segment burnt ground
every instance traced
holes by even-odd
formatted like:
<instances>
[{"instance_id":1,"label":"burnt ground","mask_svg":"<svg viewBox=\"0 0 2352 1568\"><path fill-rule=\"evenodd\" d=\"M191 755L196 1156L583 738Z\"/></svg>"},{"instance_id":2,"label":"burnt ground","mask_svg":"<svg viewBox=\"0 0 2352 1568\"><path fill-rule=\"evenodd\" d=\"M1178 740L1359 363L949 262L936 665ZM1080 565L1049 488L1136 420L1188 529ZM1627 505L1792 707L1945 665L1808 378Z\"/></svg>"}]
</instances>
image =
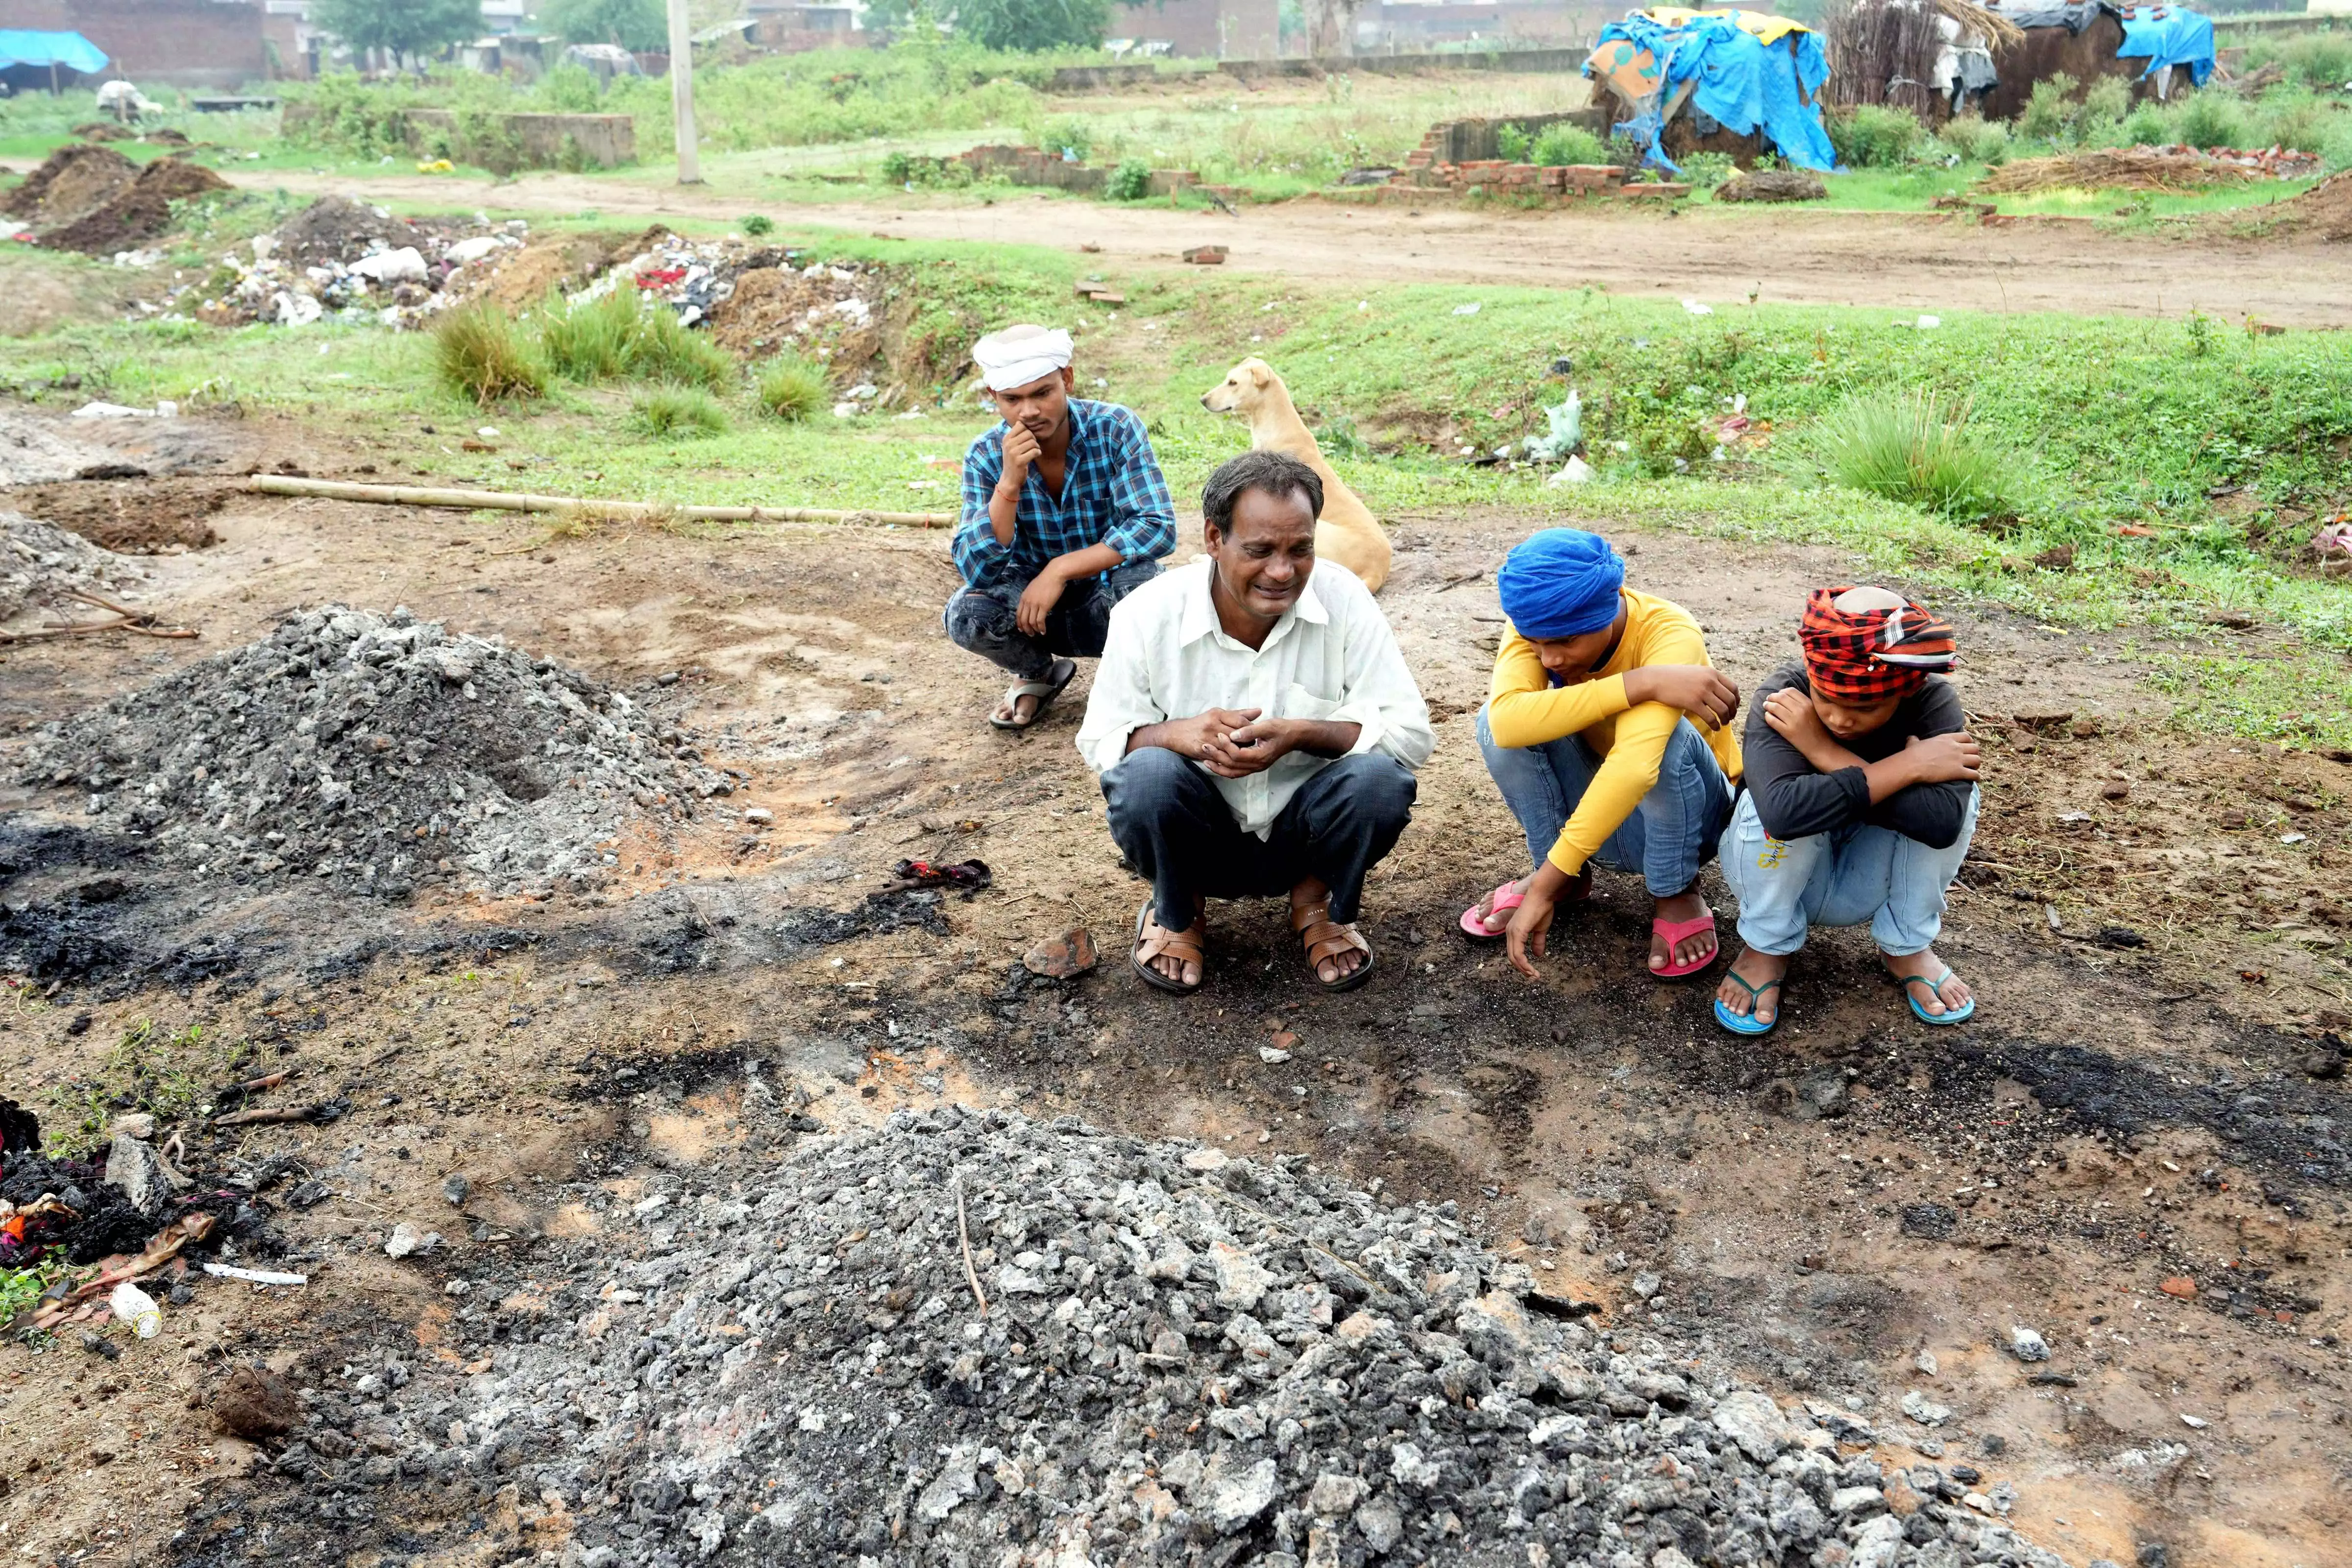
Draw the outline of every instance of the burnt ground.
<instances>
[{"instance_id":1,"label":"burnt ground","mask_svg":"<svg viewBox=\"0 0 2352 1568\"><path fill-rule=\"evenodd\" d=\"M287 1103L344 1096L353 1110L330 1127L186 1128L192 1163L230 1172L286 1154L332 1195L307 1207L265 1194L303 1293L209 1283L119 1359L0 1346L0 1526L30 1561L156 1562L200 1509L206 1560L256 1559L309 1502L199 1408L235 1361L258 1356L323 1384L371 1347L470 1360L530 1322L544 1240L605 1236L626 1218L558 1191L585 1179L619 1201L664 1166L751 1170L800 1124L841 1125L950 1097L1310 1159L1402 1196L1447 1199L1616 1328L1673 1323L1782 1395L1866 1404L1894 1459L1921 1438L2018 1488L2018 1525L2076 1563L2164 1541L2176 1565L2339 1562L2346 1431L2343 1082L2304 1071L2352 1005L2340 913L2352 898L2351 768L2176 730L2121 652L1960 603L1969 698L1991 759L1977 852L1940 949L1983 994L1976 1022L1937 1031L1914 1023L1855 932L1815 941L1769 1041L1732 1041L1707 1019L1709 987L1650 981L1639 888L1605 873L1531 987L1453 930L1460 907L1524 856L1468 734L1499 618L1486 570L1523 529L1507 517L1401 518L1388 609L1442 723L1414 823L1368 898L1385 972L1348 997L1311 992L1273 904L1213 911L1211 988L1188 1002L1140 988L1117 961L1141 889L1120 871L1071 740L1080 701L1024 737L981 724L998 679L943 643L936 613L953 580L938 535L810 527L709 536L619 528L558 539L512 521L236 496L206 519L219 543L155 561L158 600L205 632L198 645L88 642L15 651L0 665L0 734L11 735L261 632L295 604L397 605L580 665L683 726L775 821L630 836L604 892L393 903L192 880L95 830L71 796L9 784L0 855L0 947L30 979L0 1006L0 1086L56 1119L76 1080L121 1089L123 1033L150 1018L203 1082L229 1049L293 1069ZM1692 606L1745 685L1783 659L1802 587L1851 570L1837 554L1649 534L1629 520L1634 580ZM415 1521L415 1561L493 1561L562 1544L562 1513L488 1489L445 1520ZM985 893L874 900L898 858L979 855L996 873ZM1030 943L1076 924L1092 930L1113 961L1068 985L1016 972ZM252 461L335 472L356 457L274 432ZM799 1119L781 1126L744 1107L744 1061L761 1061ZM386 1260L379 1243L403 1219L451 1238L429 1261ZM1957 1414L1932 1436L1879 1405L1915 1387ZM2032 1368L2003 1353L2012 1323L2039 1329L2054 1355ZM470 1319L447 1281L497 1288ZM1298 1037L1289 1062L1258 1057L1276 1031ZM441 1193L452 1172L472 1184L462 1215Z\"/></svg>"}]
</instances>

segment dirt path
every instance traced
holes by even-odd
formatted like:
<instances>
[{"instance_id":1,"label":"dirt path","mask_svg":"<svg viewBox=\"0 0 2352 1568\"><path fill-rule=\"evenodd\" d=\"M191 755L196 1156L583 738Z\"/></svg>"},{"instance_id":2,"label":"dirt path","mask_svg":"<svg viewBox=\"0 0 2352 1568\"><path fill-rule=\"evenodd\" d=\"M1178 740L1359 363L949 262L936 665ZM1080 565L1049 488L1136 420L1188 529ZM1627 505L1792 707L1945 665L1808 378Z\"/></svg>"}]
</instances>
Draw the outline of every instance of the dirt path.
<instances>
[{"instance_id":1,"label":"dirt path","mask_svg":"<svg viewBox=\"0 0 2352 1568\"><path fill-rule=\"evenodd\" d=\"M2311 242L2259 244L2103 233L2083 219L2021 219L1994 229L1940 215L1815 212L1732 212L1699 205L1677 215L1622 212L1475 213L1305 201L1243 209L1238 216L1071 202L1026 192L992 202L865 202L784 210L753 193L692 192L618 179L541 172L488 193L500 211L736 219L757 208L781 218L909 238L1099 246L1104 267L1171 264L1181 249L1210 242L1230 246L1234 270L1380 284L1434 282L1601 287L1615 292L1727 302L1744 299L1939 310L2031 311L2185 317L2192 308L2233 324L2246 317L2301 328L2352 325L2352 246ZM425 177L394 175L365 181L274 172L268 183L303 194L340 193L408 203L470 205L483 192Z\"/></svg>"}]
</instances>

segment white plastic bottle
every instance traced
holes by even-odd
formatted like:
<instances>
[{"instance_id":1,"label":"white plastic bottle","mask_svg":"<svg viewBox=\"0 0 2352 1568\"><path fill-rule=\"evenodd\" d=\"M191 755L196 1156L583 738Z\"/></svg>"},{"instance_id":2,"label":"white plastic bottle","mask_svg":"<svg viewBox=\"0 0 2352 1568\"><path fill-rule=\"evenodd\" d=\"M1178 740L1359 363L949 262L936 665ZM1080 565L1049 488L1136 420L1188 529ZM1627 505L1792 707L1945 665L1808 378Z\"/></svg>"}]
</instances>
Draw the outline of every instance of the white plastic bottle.
<instances>
[{"instance_id":1,"label":"white plastic bottle","mask_svg":"<svg viewBox=\"0 0 2352 1568\"><path fill-rule=\"evenodd\" d=\"M133 1282L125 1281L116 1287L110 1297L111 1310L119 1319L131 1324L138 1337L143 1339L155 1337L160 1332L160 1308L158 1302Z\"/></svg>"}]
</instances>

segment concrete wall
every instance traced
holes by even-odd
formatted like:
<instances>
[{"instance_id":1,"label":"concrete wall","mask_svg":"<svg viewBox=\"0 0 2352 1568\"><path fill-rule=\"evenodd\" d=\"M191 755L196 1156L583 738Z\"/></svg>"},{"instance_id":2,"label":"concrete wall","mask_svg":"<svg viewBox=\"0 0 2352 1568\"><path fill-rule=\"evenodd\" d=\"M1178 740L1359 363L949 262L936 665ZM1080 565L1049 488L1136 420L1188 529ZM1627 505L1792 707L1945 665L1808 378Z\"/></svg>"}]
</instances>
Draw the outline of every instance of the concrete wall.
<instances>
[{"instance_id":1,"label":"concrete wall","mask_svg":"<svg viewBox=\"0 0 2352 1568\"><path fill-rule=\"evenodd\" d=\"M0 0L0 28L79 32L111 57L106 77L121 76L143 87L234 87L266 78L269 75L264 40L262 6L257 3L220 3L216 0Z\"/></svg>"},{"instance_id":2,"label":"concrete wall","mask_svg":"<svg viewBox=\"0 0 2352 1568\"><path fill-rule=\"evenodd\" d=\"M581 156L591 165L611 167L635 162L634 121L628 115L515 113L495 117L519 147L522 168L559 168L567 156L567 143L576 143ZM436 136L454 136L457 129L456 115L446 110L413 109L404 113L409 140L420 152L428 149ZM467 155L478 150L458 148L458 156L473 162Z\"/></svg>"}]
</instances>

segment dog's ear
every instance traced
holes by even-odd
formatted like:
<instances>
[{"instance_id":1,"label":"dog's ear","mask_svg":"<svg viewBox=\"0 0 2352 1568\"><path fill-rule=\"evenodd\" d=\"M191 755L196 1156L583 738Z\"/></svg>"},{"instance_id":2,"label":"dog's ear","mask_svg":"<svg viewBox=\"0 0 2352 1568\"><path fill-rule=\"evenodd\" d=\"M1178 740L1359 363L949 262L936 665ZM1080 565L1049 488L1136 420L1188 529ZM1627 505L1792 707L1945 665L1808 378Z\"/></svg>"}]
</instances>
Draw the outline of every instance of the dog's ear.
<instances>
[{"instance_id":1,"label":"dog's ear","mask_svg":"<svg viewBox=\"0 0 2352 1568\"><path fill-rule=\"evenodd\" d=\"M1268 385L1274 376L1270 367L1261 361L1252 361L1248 366L1249 376L1253 383L1258 388L1263 389Z\"/></svg>"}]
</instances>

